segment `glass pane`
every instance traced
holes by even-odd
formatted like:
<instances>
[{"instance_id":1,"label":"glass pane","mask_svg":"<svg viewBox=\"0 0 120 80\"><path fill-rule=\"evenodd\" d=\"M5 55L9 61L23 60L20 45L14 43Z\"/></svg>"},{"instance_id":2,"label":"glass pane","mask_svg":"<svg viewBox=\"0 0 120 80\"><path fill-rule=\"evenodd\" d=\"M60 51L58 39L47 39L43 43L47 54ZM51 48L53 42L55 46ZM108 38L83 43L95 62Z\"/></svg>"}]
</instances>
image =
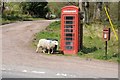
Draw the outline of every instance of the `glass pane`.
<instances>
[{"instance_id":1,"label":"glass pane","mask_svg":"<svg viewBox=\"0 0 120 80\"><path fill-rule=\"evenodd\" d=\"M73 32L73 29L65 29L65 32Z\"/></svg>"},{"instance_id":2,"label":"glass pane","mask_svg":"<svg viewBox=\"0 0 120 80\"><path fill-rule=\"evenodd\" d=\"M65 25L65 28L73 28L73 25Z\"/></svg>"},{"instance_id":3,"label":"glass pane","mask_svg":"<svg viewBox=\"0 0 120 80\"><path fill-rule=\"evenodd\" d=\"M65 38L65 40L74 40L71 38Z\"/></svg>"},{"instance_id":4,"label":"glass pane","mask_svg":"<svg viewBox=\"0 0 120 80\"><path fill-rule=\"evenodd\" d=\"M72 16L66 16L66 20L73 20L75 18Z\"/></svg>"},{"instance_id":5,"label":"glass pane","mask_svg":"<svg viewBox=\"0 0 120 80\"><path fill-rule=\"evenodd\" d=\"M65 49L70 50L74 48L71 46L66 46Z\"/></svg>"},{"instance_id":6,"label":"glass pane","mask_svg":"<svg viewBox=\"0 0 120 80\"><path fill-rule=\"evenodd\" d=\"M70 45L73 46L73 42L66 42L66 45Z\"/></svg>"},{"instance_id":7,"label":"glass pane","mask_svg":"<svg viewBox=\"0 0 120 80\"><path fill-rule=\"evenodd\" d=\"M73 24L73 21L66 21L65 24Z\"/></svg>"},{"instance_id":8,"label":"glass pane","mask_svg":"<svg viewBox=\"0 0 120 80\"><path fill-rule=\"evenodd\" d=\"M67 32L66 36L72 37L73 35L74 34L68 33Z\"/></svg>"}]
</instances>

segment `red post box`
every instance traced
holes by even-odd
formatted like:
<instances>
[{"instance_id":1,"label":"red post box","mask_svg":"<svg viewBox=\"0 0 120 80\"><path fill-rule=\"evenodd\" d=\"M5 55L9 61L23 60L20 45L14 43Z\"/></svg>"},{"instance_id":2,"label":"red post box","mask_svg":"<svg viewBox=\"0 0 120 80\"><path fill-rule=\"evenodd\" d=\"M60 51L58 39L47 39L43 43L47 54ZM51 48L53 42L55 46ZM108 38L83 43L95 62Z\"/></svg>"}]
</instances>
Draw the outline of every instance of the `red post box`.
<instances>
[{"instance_id":1,"label":"red post box","mask_svg":"<svg viewBox=\"0 0 120 80\"><path fill-rule=\"evenodd\" d=\"M104 28L103 31L103 38L105 41L109 41L110 39L110 28Z\"/></svg>"},{"instance_id":2,"label":"red post box","mask_svg":"<svg viewBox=\"0 0 120 80\"><path fill-rule=\"evenodd\" d=\"M80 32L81 34L80 29L81 29L79 25L80 23L79 9L80 10L78 7L74 6L66 6L62 8L61 15L61 35L60 42L60 46L61 52L62 50L64 54L77 54L80 47L80 44L82 40L79 39L81 39L80 35L81 37Z\"/></svg>"}]
</instances>

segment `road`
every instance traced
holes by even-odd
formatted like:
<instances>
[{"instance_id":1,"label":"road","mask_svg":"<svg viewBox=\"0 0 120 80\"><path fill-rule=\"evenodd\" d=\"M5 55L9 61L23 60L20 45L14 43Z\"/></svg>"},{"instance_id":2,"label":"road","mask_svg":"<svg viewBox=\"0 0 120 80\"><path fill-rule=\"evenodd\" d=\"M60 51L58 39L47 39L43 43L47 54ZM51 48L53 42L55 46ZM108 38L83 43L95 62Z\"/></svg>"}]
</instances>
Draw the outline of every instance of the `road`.
<instances>
[{"instance_id":1,"label":"road","mask_svg":"<svg viewBox=\"0 0 120 80\"><path fill-rule=\"evenodd\" d=\"M39 20L37 21L29 21L13 23L0 26L0 30L2 30L2 36L0 36L0 39L2 39L2 77L5 78L47 78L118 78L118 64L116 63L103 61L95 60L90 60L82 59L78 57L74 56L62 56L52 55L48 55L41 53L35 53L35 49L31 47L31 42L35 33L36 33L43 30L53 21L49 20Z\"/></svg>"}]
</instances>

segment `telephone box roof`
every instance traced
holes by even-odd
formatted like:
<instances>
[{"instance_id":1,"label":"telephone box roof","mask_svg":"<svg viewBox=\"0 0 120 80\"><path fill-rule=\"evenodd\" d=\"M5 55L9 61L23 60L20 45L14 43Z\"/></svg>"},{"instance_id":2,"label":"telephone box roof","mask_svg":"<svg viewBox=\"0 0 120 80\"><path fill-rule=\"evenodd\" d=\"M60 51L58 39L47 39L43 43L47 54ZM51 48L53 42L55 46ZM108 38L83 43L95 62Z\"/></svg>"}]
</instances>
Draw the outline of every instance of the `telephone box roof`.
<instances>
[{"instance_id":1,"label":"telephone box roof","mask_svg":"<svg viewBox=\"0 0 120 80\"><path fill-rule=\"evenodd\" d=\"M66 6L61 9L68 8L74 8L79 9L79 7L71 5L72 6Z\"/></svg>"}]
</instances>

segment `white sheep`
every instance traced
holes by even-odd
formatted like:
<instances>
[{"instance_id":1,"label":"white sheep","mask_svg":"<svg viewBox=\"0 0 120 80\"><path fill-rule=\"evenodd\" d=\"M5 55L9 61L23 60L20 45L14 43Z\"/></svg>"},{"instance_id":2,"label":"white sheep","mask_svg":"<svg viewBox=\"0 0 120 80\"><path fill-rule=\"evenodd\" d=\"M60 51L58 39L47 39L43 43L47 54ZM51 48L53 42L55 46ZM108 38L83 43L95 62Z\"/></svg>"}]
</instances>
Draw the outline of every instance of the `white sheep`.
<instances>
[{"instance_id":1,"label":"white sheep","mask_svg":"<svg viewBox=\"0 0 120 80\"><path fill-rule=\"evenodd\" d=\"M43 49L44 45L46 45L47 44L46 39L40 39L37 45L37 46L36 52L38 52L39 48L41 48L44 53L44 47Z\"/></svg>"},{"instance_id":2,"label":"white sheep","mask_svg":"<svg viewBox=\"0 0 120 80\"><path fill-rule=\"evenodd\" d=\"M48 50L48 54L50 54L50 50L52 50L51 54L52 52L53 54L55 46L58 45L58 41L54 41L45 39L40 39L37 45L36 53L37 51L38 53L39 48L42 48L43 53L45 53L46 48Z\"/></svg>"}]
</instances>

